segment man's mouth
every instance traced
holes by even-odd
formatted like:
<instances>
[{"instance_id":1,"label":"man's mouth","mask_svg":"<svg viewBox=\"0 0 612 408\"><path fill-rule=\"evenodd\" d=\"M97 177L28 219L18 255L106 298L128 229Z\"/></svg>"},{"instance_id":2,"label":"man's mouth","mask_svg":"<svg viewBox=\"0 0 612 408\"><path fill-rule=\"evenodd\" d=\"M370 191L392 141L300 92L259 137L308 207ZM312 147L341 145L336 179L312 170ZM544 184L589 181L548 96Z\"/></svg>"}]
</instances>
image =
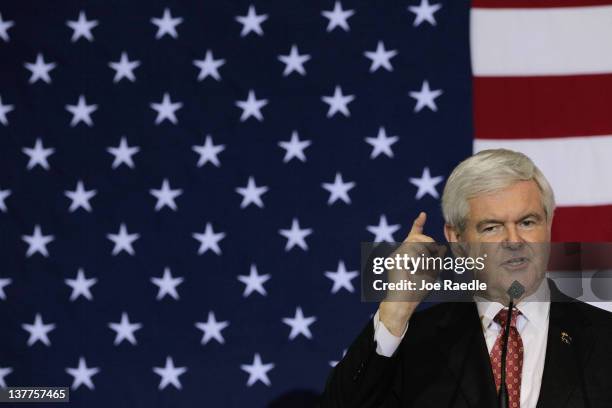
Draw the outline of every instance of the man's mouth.
<instances>
[{"instance_id":1,"label":"man's mouth","mask_svg":"<svg viewBox=\"0 0 612 408\"><path fill-rule=\"evenodd\" d=\"M503 262L501 265L502 266L509 269L521 269L525 267L529 264L529 258L525 257L513 257Z\"/></svg>"}]
</instances>

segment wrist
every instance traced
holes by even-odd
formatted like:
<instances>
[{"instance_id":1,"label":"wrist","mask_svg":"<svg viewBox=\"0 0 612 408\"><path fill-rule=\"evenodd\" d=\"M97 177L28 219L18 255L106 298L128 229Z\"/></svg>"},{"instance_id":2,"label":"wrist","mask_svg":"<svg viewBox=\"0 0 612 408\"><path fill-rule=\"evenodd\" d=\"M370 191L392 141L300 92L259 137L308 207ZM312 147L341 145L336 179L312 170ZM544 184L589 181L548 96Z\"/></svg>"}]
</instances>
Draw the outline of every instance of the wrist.
<instances>
[{"instance_id":1,"label":"wrist","mask_svg":"<svg viewBox=\"0 0 612 408\"><path fill-rule=\"evenodd\" d=\"M404 330L408 321L409 320L404 320L406 321L399 321L387 322L381 321L384 325L387 330L394 336L397 337L401 337Z\"/></svg>"},{"instance_id":2,"label":"wrist","mask_svg":"<svg viewBox=\"0 0 612 408\"><path fill-rule=\"evenodd\" d=\"M386 305L381 304L379 311L379 319L390 333L397 337L401 337L412 314L416 307L416 305L405 305L401 309L385 307Z\"/></svg>"}]
</instances>

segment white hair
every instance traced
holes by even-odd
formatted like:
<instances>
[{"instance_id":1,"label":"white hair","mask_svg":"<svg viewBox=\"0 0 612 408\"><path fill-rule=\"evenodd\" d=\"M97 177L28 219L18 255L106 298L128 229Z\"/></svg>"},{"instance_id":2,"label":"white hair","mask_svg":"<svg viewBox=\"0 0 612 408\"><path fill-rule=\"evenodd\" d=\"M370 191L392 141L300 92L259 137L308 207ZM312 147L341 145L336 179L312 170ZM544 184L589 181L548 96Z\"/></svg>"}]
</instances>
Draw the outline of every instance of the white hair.
<instances>
[{"instance_id":1,"label":"white hair","mask_svg":"<svg viewBox=\"0 0 612 408\"><path fill-rule=\"evenodd\" d=\"M492 193L504 189L517 182L533 180L535 181L541 193L543 207L548 221L552 218L555 207L554 193L549 183L542 173L529 157L522 153L502 148L484 150L477 153L461 162L453 171L447 180L442 197L442 209L445 222L460 231L464 231L469 213L469 199L485 194Z\"/></svg>"}]
</instances>

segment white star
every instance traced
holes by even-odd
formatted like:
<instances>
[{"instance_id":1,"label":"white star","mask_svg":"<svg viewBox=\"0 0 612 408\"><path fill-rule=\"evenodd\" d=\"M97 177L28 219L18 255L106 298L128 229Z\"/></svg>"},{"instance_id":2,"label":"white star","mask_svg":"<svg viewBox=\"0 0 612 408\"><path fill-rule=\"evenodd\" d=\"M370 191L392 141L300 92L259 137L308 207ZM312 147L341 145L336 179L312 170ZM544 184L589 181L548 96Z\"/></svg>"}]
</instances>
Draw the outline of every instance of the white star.
<instances>
[{"instance_id":1,"label":"white star","mask_svg":"<svg viewBox=\"0 0 612 408\"><path fill-rule=\"evenodd\" d=\"M246 16L236 16L234 19L243 25L240 35L242 37L247 36L250 32L254 32L261 37L264 34L261 25L264 21L268 19L268 15L266 14L257 15L254 5L250 5Z\"/></svg>"},{"instance_id":2,"label":"white star","mask_svg":"<svg viewBox=\"0 0 612 408\"><path fill-rule=\"evenodd\" d=\"M309 228L301 229L299 225L299 221L297 218L293 218L291 228L289 229L283 229L279 230L279 234L286 238L287 242L285 247L285 251L291 250L294 246L298 246L305 251L308 251L308 246L305 240L306 237L312 234L313 230Z\"/></svg>"},{"instance_id":3,"label":"white star","mask_svg":"<svg viewBox=\"0 0 612 408\"><path fill-rule=\"evenodd\" d=\"M306 157L303 151L313 143L309 140L300 140L297 131L293 131L291 137L290 141L281 141L277 144L286 151L283 159L284 164L295 158L303 162L306 162Z\"/></svg>"},{"instance_id":4,"label":"white star","mask_svg":"<svg viewBox=\"0 0 612 408\"><path fill-rule=\"evenodd\" d=\"M0 367L0 388L6 388L7 386L5 379L6 376L13 372L13 369L10 367ZM0 17L0 23L1 21L1 15Z\"/></svg>"},{"instance_id":5,"label":"white star","mask_svg":"<svg viewBox=\"0 0 612 408\"><path fill-rule=\"evenodd\" d=\"M82 208L91 213L92 209L89 200L97 194L97 190L85 190L83 182L80 179L77 183L76 189L73 191L65 191L65 195L72 201L68 211L72 212L76 211L78 208Z\"/></svg>"},{"instance_id":6,"label":"white star","mask_svg":"<svg viewBox=\"0 0 612 408\"><path fill-rule=\"evenodd\" d=\"M214 339L221 344L225 344L225 340L221 332L224 329L230 324L229 321L217 321L215 315L213 311L209 311L208 316L208 320L205 322L196 322L195 325L197 328L203 332L203 336L201 340L201 344L205 345L212 339Z\"/></svg>"},{"instance_id":7,"label":"white star","mask_svg":"<svg viewBox=\"0 0 612 408\"><path fill-rule=\"evenodd\" d=\"M247 386L250 387L259 381L270 387L271 383L268 377L267 373L275 367L274 363L263 364L259 353L255 353L254 358L252 364L243 364L240 366L242 370L248 373L249 377L247 382Z\"/></svg>"},{"instance_id":8,"label":"white star","mask_svg":"<svg viewBox=\"0 0 612 408\"><path fill-rule=\"evenodd\" d=\"M248 182L246 187L238 187L234 190L239 194L242 195L241 209L245 208L251 204L254 204L260 208L263 208L264 206L261 196L266 193L270 189L266 186L257 187L255 180L253 176L249 176Z\"/></svg>"},{"instance_id":9,"label":"white star","mask_svg":"<svg viewBox=\"0 0 612 408\"><path fill-rule=\"evenodd\" d=\"M204 60L194 60L193 64L200 69L197 79L199 81L205 80L209 76L220 82L221 77L218 71L219 68L225 64L225 59L221 59L215 60L211 51L207 49Z\"/></svg>"},{"instance_id":10,"label":"white star","mask_svg":"<svg viewBox=\"0 0 612 408\"><path fill-rule=\"evenodd\" d=\"M287 76L293 72L296 72L303 76L307 74L306 73L303 64L311 59L311 56L307 54L300 55L298 49L296 45L292 45L291 48L290 53L286 55L279 55L278 59L285 64L285 68L282 76Z\"/></svg>"},{"instance_id":11,"label":"white star","mask_svg":"<svg viewBox=\"0 0 612 408\"><path fill-rule=\"evenodd\" d=\"M87 367L85 357L79 357L78 367L74 368L69 367L65 369L66 373L73 376L73 382L70 389L74 390L78 389L82 385L84 385L91 390L95 388L91 378L95 375L101 371L98 367Z\"/></svg>"},{"instance_id":12,"label":"white star","mask_svg":"<svg viewBox=\"0 0 612 408\"><path fill-rule=\"evenodd\" d=\"M143 325L140 323L130 323L128 315L126 312L122 312L121 319L122 320L118 323L111 322L107 324L109 328L116 332L114 343L115 347L124 341L122 340L126 340L133 345L136 345L137 343L134 333L138 330L142 328Z\"/></svg>"},{"instance_id":13,"label":"white star","mask_svg":"<svg viewBox=\"0 0 612 408\"><path fill-rule=\"evenodd\" d=\"M376 51L368 51L364 52L365 56L372 61L369 72L376 72L381 66L388 71L393 71L393 68L391 64L390 59L398 54L397 50L386 50L383 42L379 40Z\"/></svg>"},{"instance_id":14,"label":"white star","mask_svg":"<svg viewBox=\"0 0 612 408\"><path fill-rule=\"evenodd\" d=\"M179 377L187 371L187 367L175 367L172 357L168 356L164 367L154 367L153 370L155 373L161 377L160 383L158 389L162 390L168 386L168 385L172 385L176 388L180 390L182 386L180 382Z\"/></svg>"},{"instance_id":15,"label":"white star","mask_svg":"<svg viewBox=\"0 0 612 408\"><path fill-rule=\"evenodd\" d=\"M341 173L337 172L333 183L322 183L322 187L330 193L330 196L327 203L330 205L334 203L339 199L349 205L351 202L348 192L355 187L356 183L354 182L345 182L343 181Z\"/></svg>"},{"instance_id":16,"label":"white star","mask_svg":"<svg viewBox=\"0 0 612 408\"><path fill-rule=\"evenodd\" d=\"M355 99L355 95L343 95L342 90L340 86L336 86L334 92L334 96L324 96L320 99L329 105L327 116L329 118L338 112L342 113L344 116L348 117L350 116L350 112L347 105Z\"/></svg>"},{"instance_id":17,"label":"white star","mask_svg":"<svg viewBox=\"0 0 612 408\"><path fill-rule=\"evenodd\" d=\"M336 361L329 361L329 363L331 367L335 367L340 361L340 360ZM348 350L344 349L342 354L342 358L346 355L346 351Z\"/></svg>"},{"instance_id":18,"label":"white star","mask_svg":"<svg viewBox=\"0 0 612 408\"><path fill-rule=\"evenodd\" d=\"M90 42L94 40L91 30L98 25L98 20L87 20L86 14L80 10L78 20L74 21L69 20L65 23L74 31L70 42L76 42L79 38L83 37Z\"/></svg>"},{"instance_id":19,"label":"white star","mask_svg":"<svg viewBox=\"0 0 612 408\"><path fill-rule=\"evenodd\" d=\"M216 255L221 255L221 250L218 244L226 235L224 232L215 233L213 229L212 224L207 222L206 224L204 233L193 233L192 237L200 242L200 246L198 250L199 255L203 254L209 250L212 250Z\"/></svg>"},{"instance_id":20,"label":"white star","mask_svg":"<svg viewBox=\"0 0 612 408\"><path fill-rule=\"evenodd\" d=\"M158 293L156 298L158 301L162 299L167 295L170 295L173 299L178 300L179 296L176 287L181 284L184 280L184 278L180 277L173 278L170 270L167 266L164 270L164 274L161 278L153 277L149 280L158 287Z\"/></svg>"},{"instance_id":21,"label":"white star","mask_svg":"<svg viewBox=\"0 0 612 408\"><path fill-rule=\"evenodd\" d=\"M441 95L443 91L439 89L435 90L430 89L428 81L424 80L420 91L412 91L408 94L417 101L416 106L415 104L414 112L419 112L425 107L430 108L433 112L437 111L437 106L434 100Z\"/></svg>"},{"instance_id":22,"label":"white star","mask_svg":"<svg viewBox=\"0 0 612 408\"><path fill-rule=\"evenodd\" d=\"M29 338L27 342L27 346L31 346L38 341L40 341L47 346L52 345L48 337L48 333L55 329L56 325L52 323L48 324L44 324L41 315L37 313L34 320L33 324L29 324L25 323L21 327L29 333Z\"/></svg>"},{"instance_id":23,"label":"white star","mask_svg":"<svg viewBox=\"0 0 612 408\"><path fill-rule=\"evenodd\" d=\"M417 200L428 194L437 199L439 196L435 186L443 180L442 176L431 177L430 171L428 167L424 167L422 175L420 178L413 177L409 179L410 183L418 187L417 193L415 197Z\"/></svg>"},{"instance_id":24,"label":"white star","mask_svg":"<svg viewBox=\"0 0 612 408\"><path fill-rule=\"evenodd\" d=\"M176 102L174 103L171 101L169 93L164 93L163 97L162 102L158 103L151 103L150 107L157 112L157 116L154 124L158 125L165 120L167 120L174 124L177 124L177 119L175 115L176 111L182 108L183 104L182 102Z\"/></svg>"},{"instance_id":25,"label":"white star","mask_svg":"<svg viewBox=\"0 0 612 408\"><path fill-rule=\"evenodd\" d=\"M94 104L90 105L87 105L84 95L80 95L78 100L77 105L66 105L65 107L73 116L70 125L72 127L76 126L80 121L84 122L88 126L92 127L93 122L90 115L98 109L98 105Z\"/></svg>"},{"instance_id":26,"label":"white star","mask_svg":"<svg viewBox=\"0 0 612 408\"><path fill-rule=\"evenodd\" d=\"M26 168L30 170L36 166L36 165L40 165L43 169L48 170L49 166L47 158L55 152L55 148L44 148L41 138L37 138L34 147L30 148L22 148L23 153L29 156L29 160Z\"/></svg>"},{"instance_id":27,"label":"white star","mask_svg":"<svg viewBox=\"0 0 612 408\"><path fill-rule=\"evenodd\" d=\"M11 190L2 190L0 187L0 211L5 212L7 212L7 209L5 201L12 193Z\"/></svg>"},{"instance_id":28,"label":"white star","mask_svg":"<svg viewBox=\"0 0 612 408\"><path fill-rule=\"evenodd\" d=\"M141 62L136 60L130 61L128 56L126 52L122 52L119 61L115 62L109 62L108 66L114 70L115 70L115 75L113 81L115 83L119 82L121 79L125 78L132 82L136 79L133 71L141 65Z\"/></svg>"},{"instance_id":29,"label":"white star","mask_svg":"<svg viewBox=\"0 0 612 408\"><path fill-rule=\"evenodd\" d=\"M6 104L6 105L2 103L2 99L0 95L0 121L3 125L7 126L9 122L6 116L6 114L14 110L14 105Z\"/></svg>"},{"instance_id":30,"label":"white star","mask_svg":"<svg viewBox=\"0 0 612 408\"><path fill-rule=\"evenodd\" d=\"M214 145L211 136L207 134L205 141L203 145L196 145L192 146L192 150L200 156L198 160L197 166L200 167L204 166L206 163L210 162L217 167L220 167L220 162L217 155L225 149L225 145Z\"/></svg>"},{"instance_id":31,"label":"white star","mask_svg":"<svg viewBox=\"0 0 612 408\"><path fill-rule=\"evenodd\" d=\"M268 281L272 275L268 274L259 275L255 264L251 264L250 269L249 275L239 275L237 278L239 281L245 284L245 288L243 293L243 297L247 297L255 291L264 296L267 296L267 292L263 284Z\"/></svg>"},{"instance_id":32,"label":"white star","mask_svg":"<svg viewBox=\"0 0 612 408\"><path fill-rule=\"evenodd\" d=\"M297 306L295 316L292 318L283 318L282 322L290 326L291 330L289 336L289 340L293 340L300 334L304 335L306 338L311 339L312 335L309 326L315 322L317 318L313 316L309 317L305 317L302 310L300 306Z\"/></svg>"},{"instance_id":33,"label":"white star","mask_svg":"<svg viewBox=\"0 0 612 408\"><path fill-rule=\"evenodd\" d=\"M333 30L337 27L341 27L345 32L350 30L347 20L350 17L355 14L354 10L343 10L341 3L342 2L336 1L333 10L329 11L322 11L321 14L329 20L327 27L327 33Z\"/></svg>"},{"instance_id":34,"label":"white star","mask_svg":"<svg viewBox=\"0 0 612 408\"><path fill-rule=\"evenodd\" d=\"M136 254L132 246L133 242L140 238L140 233L129 234L125 224L121 222L119 232L116 234L107 234L107 239L111 240L114 244L112 255L114 256L118 254L122 251L124 251L131 255Z\"/></svg>"},{"instance_id":35,"label":"white star","mask_svg":"<svg viewBox=\"0 0 612 408\"><path fill-rule=\"evenodd\" d=\"M441 4L436 4L430 5L428 0L421 0L419 6L409 6L408 9L411 12L415 14L415 19L412 26L419 26L422 22L426 21L435 27L436 21L434 15L435 12L439 10L442 6Z\"/></svg>"},{"instance_id":36,"label":"white star","mask_svg":"<svg viewBox=\"0 0 612 408\"><path fill-rule=\"evenodd\" d=\"M132 156L140 151L140 148L136 146L128 146L126 137L121 137L119 146L115 147L109 147L105 150L114 156L114 159L112 165L112 169L116 169L118 167L122 164L124 164L130 168L134 168Z\"/></svg>"},{"instance_id":37,"label":"white star","mask_svg":"<svg viewBox=\"0 0 612 408\"><path fill-rule=\"evenodd\" d=\"M49 256L46 246L55 239L53 235L42 235L41 227L37 224L34 228L33 235L23 235L21 239L29 245L28 249L26 253L26 257L30 257L36 253L39 253L45 257Z\"/></svg>"},{"instance_id":38,"label":"white star","mask_svg":"<svg viewBox=\"0 0 612 408\"><path fill-rule=\"evenodd\" d=\"M372 137L366 137L365 141L373 147L370 157L372 159L377 158L380 154L384 154L389 157L393 159L393 152L391 146L399 140L399 136L387 136L386 131L384 127L380 127L376 138Z\"/></svg>"},{"instance_id":39,"label":"white star","mask_svg":"<svg viewBox=\"0 0 612 408\"><path fill-rule=\"evenodd\" d=\"M358 271L347 271L344 261L340 260L338 264L338 268L336 272L327 271L323 274L334 282L331 291L332 295L336 293L343 288L352 293L354 292L354 288L351 281L360 274Z\"/></svg>"},{"instance_id":40,"label":"white star","mask_svg":"<svg viewBox=\"0 0 612 408\"><path fill-rule=\"evenodd\" d=\"M12 283L12 279L8 278L0 278L0 299L2 300L6 300L6 295L4 291L4 288Z\"/></svg>"},{"instance_id":41,"label":"white star","mask_svg":"<svg viewBox=\"0 0 612 408\"><path fill-rule=\"evenodd\" d=\"M158 39L162 38L163 36L167 34L176 39L178 36L176 29L176 27L183 22L183 18L179 17L173 18L169 9L165 7L162 18L150 18L152 23L157 26L157 32L155 38Z\"/></svg>"},{"instance_id":42,"label":"white star","mask_svg":"<svg viewBox=\"0 0 612 408\"><path fill-rule=\"evenodd\" d=\"M8 20L3 20L2 15L0 12L0 38L2 38L5 42L9 42L10 39L8 33L8 29L15 25L14 21Z\"/></svg>"},{"instance_id":43,"label":"white star","mask_svg":"<svg viewBox=\"0 0 612 408\"><path fill-rule=\"evenodd\" d=\"M367 226L366 230L375 235L374 242L388 242L392 243L395 242L393 235L396 231L400 229L400 225L398 224L388 225L387 219L385 215L381 215L379 220L379 224L375 226Z\"/></svg>"},{"instance_id":44,"label":"white star","mask_svg":"<svg viewBox=\"0 0 612 408\"><path fill-rule=\"evenodd\" d=\"M166 206L175 211L178 209L174 200L179 196L183 194L183 189L171 189L167 178L162 181L162 185L160 189L151 189L150 194L154 196L157 200L155 208L155 211L159 211Z\"/></svg>"},{"instance_id":45,"label":"white star","mask_svg":"<svg viewBox=\"0 0 612 408\"><path fill-rule=\"evenodd\" d=\"M246 120L251 116L255 117L258 121L263 121L263 117L260 110L268 104L268 99L257 100L253 90L249 90L248 95L246 100L242 101L236 101L235 105L243 110L240 120L242 122Z\"/></svg>"},{"instance_id":46,"label":"white star","mask_svg":"<svg viewBox=\"0 0 612 408\"><path fill-rule=\"evenodd\" d=\"M52 62L45 63L42 53L38 53L36 57L36 61L34 63L30 63L26 62L23 66L31 72L31 75L29 79L29 83L34 83L40 79L46 83L51 83L51 79L49 73L52 70L58 65Z\"/></svg>"},{"instance_id":47,"label":"white star","mask_svg":"<svg viewBox=\"0 0 612 408\"><path fill-rule=\"evenodd\" d=\"M73 289L70 298L71 302L76 300L81 295L88 300L93 300L93 297L90 291L90 288L97 283L98 279L96 278L86 278L86 277L82 268L79 268L75 279L65 279L64 282Z\"/></svg>"}]
</instances>

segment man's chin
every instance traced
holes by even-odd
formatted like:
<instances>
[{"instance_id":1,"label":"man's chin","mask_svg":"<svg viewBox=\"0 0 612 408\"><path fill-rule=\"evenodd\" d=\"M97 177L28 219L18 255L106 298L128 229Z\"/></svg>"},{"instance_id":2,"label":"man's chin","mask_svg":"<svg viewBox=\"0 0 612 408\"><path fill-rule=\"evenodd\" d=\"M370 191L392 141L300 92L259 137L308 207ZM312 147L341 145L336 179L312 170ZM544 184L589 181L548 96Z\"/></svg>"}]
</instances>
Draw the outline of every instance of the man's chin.
<instances>
[{"instance_id":1,"label":"man's chin","mask_svg":"<svg viewBox=\"0 0 612 408\"><path fill-rule=\"evenodd\" d=\"M503 299L507 300L508 296L507 291L516 280L523 286L524 290L523 298L530 295L535 292L544 276L540 273L534 270L534 268L516 269L509 271L503 268L501 268L495 272L495 276L488 276L484 283L487 283L486 297L490 299Z\"/></svg>"}]
</instances>

